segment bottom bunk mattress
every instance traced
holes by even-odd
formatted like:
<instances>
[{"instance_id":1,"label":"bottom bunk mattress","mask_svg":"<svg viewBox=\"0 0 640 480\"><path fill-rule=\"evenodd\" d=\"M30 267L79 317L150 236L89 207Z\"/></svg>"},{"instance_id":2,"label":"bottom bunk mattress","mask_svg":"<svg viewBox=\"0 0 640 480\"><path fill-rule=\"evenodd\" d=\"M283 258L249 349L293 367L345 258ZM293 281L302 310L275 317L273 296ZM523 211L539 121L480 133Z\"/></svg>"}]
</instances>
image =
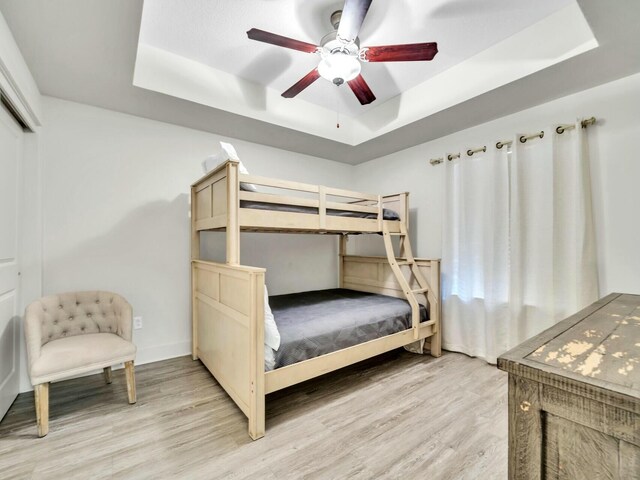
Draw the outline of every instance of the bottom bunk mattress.
<instances>
[{"instance_id":1,"label":"bottom bunk mattress","mask_svg":"<svg viewBox=\"0 0 640 480\"><path fill-rule=\"evenodd\" d=\"M405 330L411 328L411 307L406 300L388 296L345 289L330 289L268 297L269 301L281 338L280 346L275 355L275 368L286 366ZM421 322L429 319L425 308L421 307Z\"/></svg>"}]
</instances>

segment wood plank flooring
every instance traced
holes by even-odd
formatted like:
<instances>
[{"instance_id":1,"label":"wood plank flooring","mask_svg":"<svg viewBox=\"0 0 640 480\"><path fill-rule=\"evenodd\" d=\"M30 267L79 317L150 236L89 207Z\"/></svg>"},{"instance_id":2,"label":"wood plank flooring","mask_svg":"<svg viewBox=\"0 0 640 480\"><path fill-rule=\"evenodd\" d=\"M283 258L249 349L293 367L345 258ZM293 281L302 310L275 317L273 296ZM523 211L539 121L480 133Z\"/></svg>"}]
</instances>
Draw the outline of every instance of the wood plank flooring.
<instances>
[{"instance_id":1,"label":"wood plank flooring","mask_svg":"<svg viewBox=\"0 0 640 480\"><path fill-rule=\"evenodd\" d=\"M253 443L247 435L247 420L200 362L184 357L137 367L138 404L128 406L124 370L113 371L113 384L105 385L102 374L51 384L50 435L37 439L32 393L21 394L0 424L0 479L9 479L261 479L456 479L504 479L507 475L507 375L480 360L449 352L437 359L396 351L267 396L267 436Z\"/></svg>"}]
</instances>

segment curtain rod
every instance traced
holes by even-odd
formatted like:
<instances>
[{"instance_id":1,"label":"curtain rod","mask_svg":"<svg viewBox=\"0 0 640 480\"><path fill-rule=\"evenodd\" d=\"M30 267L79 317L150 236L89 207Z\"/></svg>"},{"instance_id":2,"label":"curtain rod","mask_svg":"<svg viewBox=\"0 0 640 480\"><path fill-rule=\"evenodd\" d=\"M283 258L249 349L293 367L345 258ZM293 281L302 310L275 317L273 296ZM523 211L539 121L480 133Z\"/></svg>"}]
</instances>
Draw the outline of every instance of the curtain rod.
<instances>
[{"instance_id":1,"label":"curtain rod","mask_svg":"<svg viewBox=\"0 0 640 480\"><path fill-rule=\"evenodd\" d=\"M525 143L529 140L536 138L544 138L544 130L537 133L529 135L523 135L518 138L521 143ZM576 124L560 124L555 130L557 134L562 134L568 130L576 129ZM596 118L592 116L592 117L585 119L580 122L582 128L585 128L596 123ZM473 156L474 153L482 152L486 152L486 146L467 150L467 156ZM502 147L511 145L513 143L512 139L507 141L499 141L495 144L497 149L501 149ZM444 158L440 157L441 158L435 158L430 160L430 164L434 166L444 162ZM461 157L460 153L446 155L447 160L451 161Z\"/></svg>"}]
</instances>

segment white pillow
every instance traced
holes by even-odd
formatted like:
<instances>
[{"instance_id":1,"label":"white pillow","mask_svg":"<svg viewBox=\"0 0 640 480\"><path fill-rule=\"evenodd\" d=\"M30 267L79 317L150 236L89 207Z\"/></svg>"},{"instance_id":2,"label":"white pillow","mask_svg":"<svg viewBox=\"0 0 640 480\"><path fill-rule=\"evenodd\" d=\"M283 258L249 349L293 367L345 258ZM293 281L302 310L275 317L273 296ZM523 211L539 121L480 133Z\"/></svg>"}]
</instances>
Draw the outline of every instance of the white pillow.
<instances>
[{"instance_id":1,"label":"white pillow","mask_svg":"<svg viewBox=\"0 0 640 480\"><path fill-rule=\"evenodd\" d=\"M273 349L267 345L265 343L264 348L264 367L265 371L269 371L274 370L275 366L275 353Z\"/></svg>"},{"instance_id":2,"label":"white pillow","mask_svg":"<svg viewBox=\"0 0 640 480\"><path fill-rule=\"evenodd\" d=\"M264 333L264 343L275 351L279 349L281 338L278 328L268 302L268 292L265 284L264 291L264 322L265 326Z\"/></svg>"},{"instance_id":3,"label":"white pillow","mask_svg":"<svg viewBox=\"0 0 640 480\"><path fill-rule=\"evenodd\" d=\"M203 169L205 174L212 170L221 164L229 160L233 160L239 162L239 170L241 174L249 175L249 172L240 160L235 149L231 144L224 142L220 142L221 149L217 154L207 157L202 163ZM242 182L240 185L243 190L256 192L259 189L253 184Z\"/></svg>"},{"instance_id":4,"label":"white pillow","mask_svg":"<svg viewBox=\"0 0 640 480\"><path fill-rule=\"evenodd\" d=\"M258 189L255 184L253 184L245 182L240 182L240 186L242 190L255 192L259 190ZM239 172L242 174L249 175L249 172L241 161L239 161Z\"/></svg>"}]
</instances>

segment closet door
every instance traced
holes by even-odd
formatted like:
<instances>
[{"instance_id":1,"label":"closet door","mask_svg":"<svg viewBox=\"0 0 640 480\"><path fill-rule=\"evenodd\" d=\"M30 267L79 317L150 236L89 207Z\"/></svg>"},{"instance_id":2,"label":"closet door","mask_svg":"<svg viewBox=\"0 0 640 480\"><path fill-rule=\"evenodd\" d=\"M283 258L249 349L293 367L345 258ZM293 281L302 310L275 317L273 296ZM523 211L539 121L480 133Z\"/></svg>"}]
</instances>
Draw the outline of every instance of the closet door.
<instances>
[{"instance_id":1,"label":"closet door","mask_svg":"<svg viewBox=\"0 0 640 480\"><path fill-rule=\"evenodd\" d=\"M0 103L0 420L4 416L18 394L19 384L18 353L19 341L18 335L19 329L18 299L20 280L18 257L19 235L19 204L18 199L21 183L21 158L23 142L23 132L14 119Z\"/></svg>"}]
</instances>

